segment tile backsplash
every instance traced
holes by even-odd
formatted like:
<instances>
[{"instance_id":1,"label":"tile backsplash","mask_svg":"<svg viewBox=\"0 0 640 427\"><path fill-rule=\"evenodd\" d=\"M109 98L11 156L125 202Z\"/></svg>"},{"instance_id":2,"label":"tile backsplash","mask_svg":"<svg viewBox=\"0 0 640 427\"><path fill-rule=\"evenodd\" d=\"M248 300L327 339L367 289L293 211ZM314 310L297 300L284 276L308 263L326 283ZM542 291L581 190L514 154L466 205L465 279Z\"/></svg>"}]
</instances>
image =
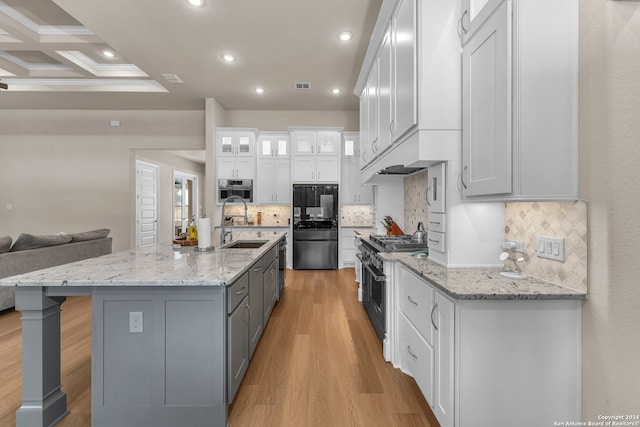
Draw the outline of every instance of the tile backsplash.
<instances>
[{"instance_id":1,"label":"tile backsplash","mask_svg":"<svg viewBox=\"0 0 640 427\"><path fill-rule=\"evenodd\" d=\"M417 229L418 223L422 222L426 230L428 221L427 188L428 176L426 168L425 170L412 174L404 178L404 230L405 234L413 234Z\"/></svg>"},{"instance_id":2,"label":"tile backsplash","mask_svg":"<svg viewBox=\"0 0 640 427\"><path fill-rule=\"evenodd\" d=\"M257 212L262 212L262 225L269 226L277 226L288 225L291 211L289 206L281 205L248 205L247 214L250 224L252 220L256 226L257 224ZM244 215L244 205L227 205L225 208L225 214L229 214ZM242 221L242 218L238 218L239 220Z\"/></svg>"},{"instance_id":3,"label":"tile backsplash","mask_svg":"<svg viewBox=\"0 0 640 427\"><path fill-rule=\"evenodd\" d=\"M587 204L583 201L575 202L521 202L507 203L505 213L505 240L518 240L524 242L525 260L522 264L522 269L525 274L581 291L587 291ZM565 239L565 263L537 257L536 252L536 236L560 237Z\"/></svg>"},{"instance_id":4,"label":"tile backsplash","mask_svg":"<svg viewBox=\"0 0 640 427\"><path fill-rule=\"evenodd\" d=\"M373 214L371 205L345 205L341 207L340 220L340 225L344 227L373 227Z\"/></svg>"}]
</instances>

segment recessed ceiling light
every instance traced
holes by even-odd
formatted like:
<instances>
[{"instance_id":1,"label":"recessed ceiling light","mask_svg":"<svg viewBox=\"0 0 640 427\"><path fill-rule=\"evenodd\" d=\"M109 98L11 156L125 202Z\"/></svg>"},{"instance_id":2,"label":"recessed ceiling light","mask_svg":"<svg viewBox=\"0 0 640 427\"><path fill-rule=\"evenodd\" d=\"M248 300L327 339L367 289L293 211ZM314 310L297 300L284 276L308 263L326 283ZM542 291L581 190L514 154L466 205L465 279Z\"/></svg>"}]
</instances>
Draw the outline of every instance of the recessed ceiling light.
<instances>
[{"instance_id":1,"label":"recessed ceiling light","mask_svg":"<svg viewBox=\"0 0 640 427\"><path fill-rule=\"evenodd\" d=\"M108 58L113 58L115 57L115 53L113 51L104 49L102 52L103 56L107 57Z\"/></svg>"},{"instance_id":2,"label":"recessed ceiling light","mask_svg":"<svg viewBox=\"0 0 640 427\"><path fill-rule=\"evenodd\" d=\"M187 0L189 4L195 7L200 7L204 6L204 0Z\"/></svg>"},{"instance_id":3,"label":"recessed ceiling light","mask_svg":"<svg viewBox=\"0 0 640 427\"><path fill-rule=\"evenodd\" d=\"M261 87L257 87L253 90L258 94L263 94L265 90L263 90L265 89Z\"/></svg>"},{"instance_id":4,"label":"recessed ceiling light","mask_svg":"<svg viewBox=\"0 0 640 427\"><path fill-rule=\"evenodd\" d=\"M335 88L330 91L335 95L340 94L341 90L339 88Z\"/></svg>"},{"instance_id":5,"label":"recessed ceiling light","mask_svg":"<svg viewBox=\"0 0 640 427\"><path fill-rule=\"evenodd\" d=\"M353 36L351 32L346 32L340 32L338 35L338 39L342 41L347 41L351 40Z\"/></svg>"},{"instance_id":6,"label":"recessed ceiling light","mask_svg":"<svg viewBox=\"0 0 640 427\"><path fill-rule=\"evenodd\" d=\"M236 57L233 55L229 53L225 53L223 54L222 55L222 59L226 62L232 62L236 61Z\"/></svg>"}]
</instances>

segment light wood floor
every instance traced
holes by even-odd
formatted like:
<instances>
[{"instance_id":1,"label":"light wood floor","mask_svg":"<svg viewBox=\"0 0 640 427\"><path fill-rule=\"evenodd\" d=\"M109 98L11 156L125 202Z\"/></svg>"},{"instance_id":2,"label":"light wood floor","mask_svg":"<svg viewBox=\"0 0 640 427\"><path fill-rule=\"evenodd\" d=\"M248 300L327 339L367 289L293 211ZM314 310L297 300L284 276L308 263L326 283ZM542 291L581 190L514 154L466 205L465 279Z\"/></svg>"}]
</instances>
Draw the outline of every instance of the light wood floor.
<instances>
[{"instance_id":1,"label":"light wood floor","mask_svg":"<svg viewBox=\"0 0 640 427\"><path fill-rule=\"evenodd\" d=\"M229 413L231 427L250 426L386 426L439 426L413 379L383 361L381 346L357 297L357 285L354 281L353 268L331 271L288 271L284 296L276 306ZM90 334L91 313L89 297L73 297L64 302L62 316L62 370L63 390L67 392L69 413L58 426L64 427L84 427L90 425L90 375L91 371ZM0 314L0 427L15 425L15 413L21 402L21 336L20 313L6 310Z\"/></svg>"}]
</instances>

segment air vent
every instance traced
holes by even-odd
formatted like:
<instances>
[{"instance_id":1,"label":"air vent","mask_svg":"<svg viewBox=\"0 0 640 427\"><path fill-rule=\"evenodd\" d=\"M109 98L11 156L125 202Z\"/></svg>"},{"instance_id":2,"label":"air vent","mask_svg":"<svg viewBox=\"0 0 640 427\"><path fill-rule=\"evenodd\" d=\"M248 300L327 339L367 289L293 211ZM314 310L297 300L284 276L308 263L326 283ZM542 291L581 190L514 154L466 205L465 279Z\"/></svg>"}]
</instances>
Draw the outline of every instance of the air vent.
<instances>
[{"instance_id":1,"label":"air vent","mask_svg":"<svg viewBox=\"0 0 640 427\"><path fill-rule=\"evenodd\" d=\"M310 82L296 82L295 85L296 89L310 89Z\"/></svg>"},{"instance_id":2,"label":"air vent","mask_svg":"<svg viewBox=\"0 0 640 427\"><path fill-rule=\"evenodd\" d=\"M175 84L184 83L182 79L176 74L162 74L163 77L170 83Z\"/></svg>"}]
</instances>

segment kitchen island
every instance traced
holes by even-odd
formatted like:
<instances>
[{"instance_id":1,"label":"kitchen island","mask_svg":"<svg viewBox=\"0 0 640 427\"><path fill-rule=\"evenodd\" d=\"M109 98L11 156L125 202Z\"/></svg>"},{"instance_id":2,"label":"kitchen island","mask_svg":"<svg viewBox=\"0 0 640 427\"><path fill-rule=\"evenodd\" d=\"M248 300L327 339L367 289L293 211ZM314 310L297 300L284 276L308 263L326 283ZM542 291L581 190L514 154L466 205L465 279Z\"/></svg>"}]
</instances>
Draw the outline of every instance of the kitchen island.
<instances>
[{"instance_id":1,"label":"kitchen island","mask_svg":"<svg viewBox=\"0 0 640 427\"><path fill-rule=\"evenodd\" d=\"M92 295L92 425L143 426L227 426L227 405L232 398L230 373L237 374L233 360L239 353L248 353L249 341L248 306L250 269L269 257L270 266L274 266L278 242L286 237L284 232L237 233L234 239L265 242L258 248L218 248L209 252L198 252L192 247L175 247L170 243L121 252L3 279L0 286L16 286L16 309L23 313L23 403L16 415L16 426L52 426L67 414L66 395L62 390L60 370L60 309L67 296ZM239 372L244 373L250 357L240 355ZM238 324L246 331L238 331Z\"/></svg>"}]
</instances>

